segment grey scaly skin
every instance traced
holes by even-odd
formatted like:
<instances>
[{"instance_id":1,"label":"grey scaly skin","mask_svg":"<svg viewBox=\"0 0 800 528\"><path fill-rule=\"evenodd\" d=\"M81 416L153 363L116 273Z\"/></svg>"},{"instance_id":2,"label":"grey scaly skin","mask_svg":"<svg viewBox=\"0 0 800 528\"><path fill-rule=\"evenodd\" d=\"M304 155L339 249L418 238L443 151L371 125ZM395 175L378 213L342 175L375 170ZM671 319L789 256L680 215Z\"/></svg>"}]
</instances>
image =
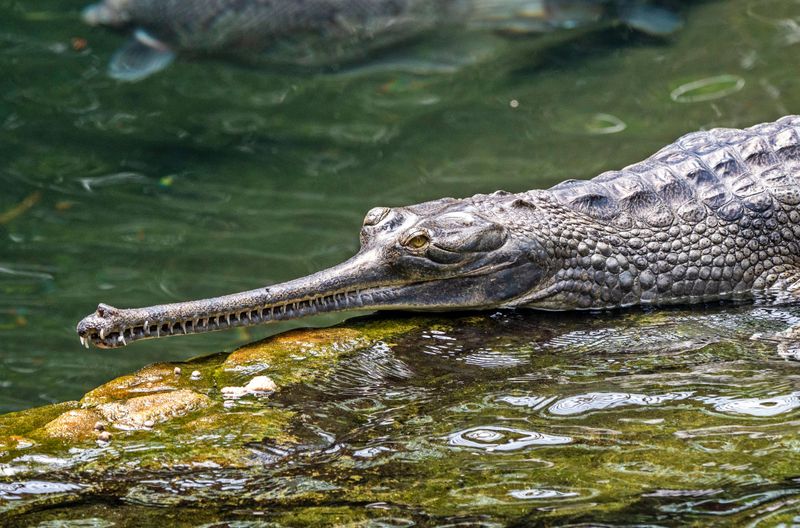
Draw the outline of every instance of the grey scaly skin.
<instances>
[{"instance_id":1,"label":"grey scaly skin","mask_svg":"<svg viewBox=\"0 0 800 528\"><path fill-rule=\"evenodd\" d=\"M285 55L289 62L316 62L316 57L326 58L364 49L366 42L379 47L430 29L448 18L462 19L461 1L445 0L208 0L103 0L84 10L84 20L91 25L125 27L132 24L144 28L151 37L176 49L201 52L232 52L248 50L270 52L279 60Z\"/></svg>"},{"instance_id":2,"label":"grey scaly skin","mask_svg":"<svg viewBox=\"0 0 800 528\"><path fill-rule=\"evenodd\" d=\"M604 20L619 20L647 33L661 35L672 33L683 24L677 15L645 0L284 0L102 0L84 9L83 20L90 25L120 28L139 28L138 40L155 49L211 54L239 55L256 52L273 62L316 66L335 64L362 58L373 51L435 31L473 29L517 33L538 33L592 24Z\"/></svg>"},{"instance_id":3,"label":"grey scaly skin","mask_svg":"<svg viewBox=\"0 0 800 528\"><path fill-rule=\"evenodd\" d=\"M371 209L361 229L361 249L354 257L338 266L289 282L222 297L134 309L117 309L103 304L76 327L83 343L111 349L144 338L219 330L336 311L389 309L427 311L470 310L525 307L550 310L605 309L641 305L662 305L748 298L761 290L792 290L800 277L800 116L790 116L743 130L715 129L686 135L642 162L587 180L568 180L552 188L515 194L500 192L463 199L446 198L407 207Z\"/></svg>"}]
</instances>

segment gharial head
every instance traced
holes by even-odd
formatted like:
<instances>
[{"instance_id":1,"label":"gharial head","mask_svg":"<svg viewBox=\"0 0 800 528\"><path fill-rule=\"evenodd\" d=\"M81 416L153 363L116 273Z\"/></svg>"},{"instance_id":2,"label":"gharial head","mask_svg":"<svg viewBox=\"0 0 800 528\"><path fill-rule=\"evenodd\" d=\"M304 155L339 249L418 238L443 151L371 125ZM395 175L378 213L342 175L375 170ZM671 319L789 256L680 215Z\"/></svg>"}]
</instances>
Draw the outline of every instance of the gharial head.
<instances>
[{"instance_id":1,"label":"gharial head","mask_svg":"<svg viewBox=\"0 0 800 528\"><path fill-rule=\"evenodd\" d=\"M120 309L101 304L95 312L79 322L77 329L82 342L105 348L117 347L139 339L209 331L297 318L320 313L347 310L375 310L386 309L432 311L482 309L514 304L514 300L534 290L548 275L546 252L541 244L529 235L513 231L498 218L497 213L524 206L517 214L536 214L531 204L502 193L502 205L493 205L495 212L475 205L478 197L468 200L444 199L401 208L375 207L367 213L361 231L361 248L355 256L336 266L289 282L215 298L134 309Z\"/></svg>"}]
</instances>

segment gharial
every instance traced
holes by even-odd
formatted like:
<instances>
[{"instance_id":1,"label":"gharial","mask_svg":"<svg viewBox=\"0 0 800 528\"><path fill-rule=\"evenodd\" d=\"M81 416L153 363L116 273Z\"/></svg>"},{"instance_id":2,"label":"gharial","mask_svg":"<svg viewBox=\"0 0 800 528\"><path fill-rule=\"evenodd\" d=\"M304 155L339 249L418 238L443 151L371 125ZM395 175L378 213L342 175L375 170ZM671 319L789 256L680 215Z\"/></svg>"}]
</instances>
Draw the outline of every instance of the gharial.
<instances>
[{"instance_id":1,"label":"gharial","mask_svg":"<svg viewBox=\"0 0 800 528\"><path fill-rule=\"evenodd\" d=\"M683 25L681 18L666 5L660 5L657 0L275 0L102 0L84 9L83 17L87 24L134 30L134 36L114 55L109 66L109 75L120 80L134 81L142 79L164 68L179 54L230 56L286 65L331 66L364 58L371 53L433 33L474 31L522 34L534 34L597 24L603 21L617 22L651 35L663 36L674 32Z\"/></svg>"},{"instance_id":2,"label":"gharial","mask_svg":"<svg viewBox=\"0 0 800 528\"><path fill-rule=\"evenodd\" d=\"M598 309L752 298L759 291L796 289L800 283L800 116L789 116L742 130L720 128L687 134L642 162L586 180L568 180L549 189L514 194L502 191L463 199L446 198L405 207L376 207L368 212L361 228L361 249L354 257L336 266L293 281L221 297L133 309L119 309L103 304L76 326L82 343L107 348L121 346L141 339L204 332L291 319L319 313L355 309L441 311L524 307L549 310Z\"/></svg>"}]
</instances>

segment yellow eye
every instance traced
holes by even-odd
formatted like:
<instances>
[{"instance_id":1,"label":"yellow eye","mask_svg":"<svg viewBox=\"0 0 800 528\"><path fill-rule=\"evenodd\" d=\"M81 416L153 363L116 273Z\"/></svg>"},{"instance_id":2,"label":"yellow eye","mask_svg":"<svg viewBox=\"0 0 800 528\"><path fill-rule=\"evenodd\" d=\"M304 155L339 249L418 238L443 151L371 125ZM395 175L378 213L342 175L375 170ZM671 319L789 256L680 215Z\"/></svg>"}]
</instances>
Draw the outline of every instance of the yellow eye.
<instances>
[{"instance_id":1,"label":"yellow eye","mask_svg":"<svg viewBox=\"0 0 800 528\"><path fill-rule=\"evenodd\" d=\"M404 245L412 249L421 249L428 245L430 241L429 237L425 233L420 233L413 236L405 241Z\"/></svg>"}]
</instances>

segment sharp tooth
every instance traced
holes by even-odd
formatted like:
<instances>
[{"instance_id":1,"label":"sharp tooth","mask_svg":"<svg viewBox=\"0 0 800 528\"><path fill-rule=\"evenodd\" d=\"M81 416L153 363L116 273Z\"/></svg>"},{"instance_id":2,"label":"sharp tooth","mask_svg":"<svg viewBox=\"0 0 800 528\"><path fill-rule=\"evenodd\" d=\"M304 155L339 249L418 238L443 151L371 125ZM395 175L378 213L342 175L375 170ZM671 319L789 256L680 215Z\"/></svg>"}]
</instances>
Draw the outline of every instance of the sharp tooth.
<instances>
[{"instance_id":1,"label":"sharp tooth","mask_svg":"<svg viewBox=\"0 0 800 528\"><path fill-rule=\"evenodd\" d=\"M79 336L79 339L82 346L85 346L85 338L83 336Z\"/></svg>"},{"instance_id":2,"label":"sharp tooth","mask_svg":"<svg viewBox=\"0 0 800 528\"><path fill-rule=\"evenodd\" d=\"M263 320L263 307L259 307L258 312L258 318L259 320Z\"/></svg>"},{"instance_id":3,"label":"sharp tooth","mask_svg":"<svg viewBox=\"0 0 800 528\"><path fill-rule=\"evenodd\" d=\"M160 323L157 327L157 337L160 337L161 335L161 327Z\"/></svg>"},{"instance_id":4,"label":"sharp tooth","mask_svg":"<svg viewBox=\"0 0 800 528\"><path fill-rule=\"evenodd\" d=\"M87 350L88 349L90 348L89 342L89 338L84 338L84 344Z\"/></svg>"},{"instance_id":5,"label":"sharp tooth","mask_svg":"<svg viewBox=\"0 0 800 528\"><path fill-rule=\"evenodd\" d=\"M122 342L121 343L126 346L127 344L123 334L121 333L118 338L118 342Z\"/></svg>"},{"instance_id":6,"label":"sharp tooth","mask_svg":"<svg viewBox=\"0 0 800 528\"><path fill-rule=\"evenodd\" d=\"M226 314L225 317L227 325L230 326L230 314Z\"/></svg>"},{"instance_id":7,"label":"sharp tooth","mask_svg":"<svg viewBox=\"0 0 800 528\"><path fill-rule=\"evenodd\" d=\"M187 333L187 331L183 322L182 321L178 323L184 335L188 334Z\"/></svg>"},{"instance_id":8,"label":"sharp tooth","mask_svg":"<svg viewBox=\"0 0 800 528\"><path fill-rule=\"evenodd\" d=\"M101 328L99 333L101 341L105 339L105 329L103 328Z\"/></svg>"}]
</instances>

